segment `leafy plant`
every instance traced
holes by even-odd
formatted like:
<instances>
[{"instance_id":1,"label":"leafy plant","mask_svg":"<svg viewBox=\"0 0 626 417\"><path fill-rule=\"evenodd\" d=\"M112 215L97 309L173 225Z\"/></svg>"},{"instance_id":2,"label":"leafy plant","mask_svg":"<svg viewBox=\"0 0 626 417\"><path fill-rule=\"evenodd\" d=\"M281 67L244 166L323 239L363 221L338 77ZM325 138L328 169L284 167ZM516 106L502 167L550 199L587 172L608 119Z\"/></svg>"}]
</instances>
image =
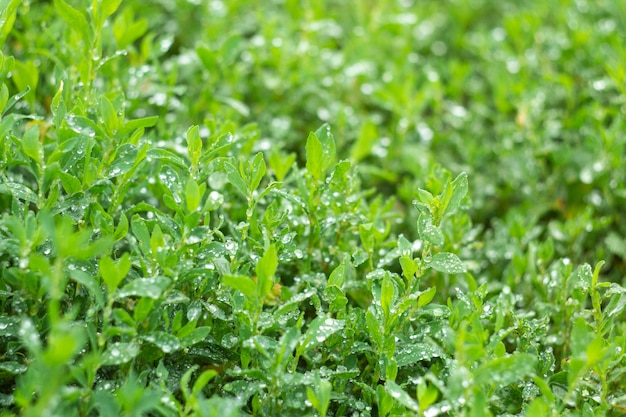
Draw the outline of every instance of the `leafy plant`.
<instances>
[{"instance_id":1,"label":"leafy plant","mask_svg":"<svg viewBox=\"0 0 626 417\"><path fill-rule=\"evenodd\" d=\"M69 0L41 3L0 0L0 415L325 416L619 416L625 412L624 233L620 207L624 200L623 147L625 7L619 2L515 1L285 2L93 1L88 5Z\"/></svg>"}]
</instances>

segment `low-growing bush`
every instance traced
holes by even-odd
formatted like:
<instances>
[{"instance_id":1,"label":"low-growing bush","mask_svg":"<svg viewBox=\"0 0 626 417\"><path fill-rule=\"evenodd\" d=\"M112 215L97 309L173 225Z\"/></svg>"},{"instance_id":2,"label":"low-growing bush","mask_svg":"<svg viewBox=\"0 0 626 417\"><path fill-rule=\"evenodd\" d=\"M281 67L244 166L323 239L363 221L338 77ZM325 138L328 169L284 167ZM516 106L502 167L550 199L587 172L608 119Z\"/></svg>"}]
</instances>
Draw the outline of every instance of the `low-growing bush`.
<instances>
[{"instance_id":1,"label":"low-growing bush","mask_svg":"<svg viewBox=\"0 0 626 417\"><path fill-rule=\"evenodd\" d=\"M621 2L448 0L444 1L265 1L106 0L0 1L0 415L49 416L496 416L618 416L626 413L625 235L621 206L625 197L623 155L626 8Z\"/></svg>"}]
</instances>

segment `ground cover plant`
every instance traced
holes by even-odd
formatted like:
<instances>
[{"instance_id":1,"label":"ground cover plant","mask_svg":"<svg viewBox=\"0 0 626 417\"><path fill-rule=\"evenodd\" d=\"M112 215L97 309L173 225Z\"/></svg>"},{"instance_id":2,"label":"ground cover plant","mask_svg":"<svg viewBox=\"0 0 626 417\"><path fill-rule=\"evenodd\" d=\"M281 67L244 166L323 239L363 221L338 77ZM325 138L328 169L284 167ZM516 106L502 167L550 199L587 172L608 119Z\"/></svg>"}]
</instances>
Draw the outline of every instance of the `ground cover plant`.
<instances>
[{"instance_id":1,"label":"ground cover plant","mask_svg":"<svg viewBox=\"0 0 626 417\"><path fill-rule=\"evenodd\" d=\"M625 155L626 3L612 0L532 0L265 1L119 0L0 1L0 416L53 416L618 416L626 414L626 289Z\"/></svg>"}]
</instances>

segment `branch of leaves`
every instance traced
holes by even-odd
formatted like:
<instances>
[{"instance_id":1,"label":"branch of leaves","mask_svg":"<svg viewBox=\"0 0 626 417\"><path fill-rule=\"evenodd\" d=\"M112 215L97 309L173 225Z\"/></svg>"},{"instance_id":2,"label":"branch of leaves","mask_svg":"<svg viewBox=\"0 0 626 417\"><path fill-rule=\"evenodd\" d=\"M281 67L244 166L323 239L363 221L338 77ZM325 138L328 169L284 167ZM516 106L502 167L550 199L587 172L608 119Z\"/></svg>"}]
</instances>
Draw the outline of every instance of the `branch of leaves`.
<instances>
[{"instance_id":1,"label":"branch of leaves","mask_svg":"<svg viewBox=\"0 0 626 417\"><path fill-rule=\"evenodd\" d=\"M458 209L468 190L467 173L461 173L452 181L446 183L441 193L435 196L423 189L418 189L418 198L415 204L419 212L417 224L418 235L422 243L422 257L418 258L413 258L413 247L407 239L401 236L398 240L398 244L401 255L399 260L402 268L403 274L409 283L408 287L412 288L411 282L415 276L420 277L430 268L440 272L452 274L465 272L466 268L463 262L455 254L443 251L430 255L433 249L443 247L445 242L444 235L441 229L442 220L447 216L454 214Z\"/></svg>"}]
</instances>

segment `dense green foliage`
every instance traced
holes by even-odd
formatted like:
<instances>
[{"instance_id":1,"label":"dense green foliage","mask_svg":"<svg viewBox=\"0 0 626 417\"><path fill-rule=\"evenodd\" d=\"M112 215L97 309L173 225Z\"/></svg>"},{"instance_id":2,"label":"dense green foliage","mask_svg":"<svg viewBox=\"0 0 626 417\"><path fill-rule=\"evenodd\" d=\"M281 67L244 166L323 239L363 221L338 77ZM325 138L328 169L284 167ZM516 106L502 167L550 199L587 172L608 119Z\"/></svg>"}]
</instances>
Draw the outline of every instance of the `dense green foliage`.
<instances>
[{"instance_id":1,"label":"dense green foliage","mask_svg":"<svg viewBox=\"0 0 626 417\"><path fill-rule=\"evenodd\" d=\"M131 0L55 1L0 0L0 415L49 416L544 416L618 416L626 413L626 223L622 207L626 204L626 2L611 0L407 0L385 1L359 0Z\"/></svg>"}]
</instances>

